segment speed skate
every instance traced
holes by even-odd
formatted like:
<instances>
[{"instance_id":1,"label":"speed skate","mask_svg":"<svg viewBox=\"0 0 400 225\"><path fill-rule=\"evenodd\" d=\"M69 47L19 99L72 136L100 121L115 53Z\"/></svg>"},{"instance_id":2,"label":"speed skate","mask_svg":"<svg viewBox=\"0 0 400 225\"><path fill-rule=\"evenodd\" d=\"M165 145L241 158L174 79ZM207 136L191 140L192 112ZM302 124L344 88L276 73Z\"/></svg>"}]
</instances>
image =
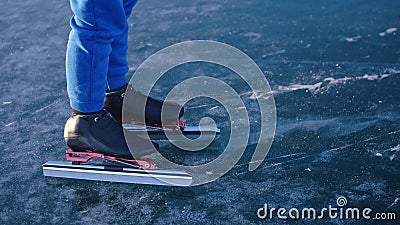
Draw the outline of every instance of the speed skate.
<instances>
[{"instance_id":1,"label":"speed skate","mask_svg":"<svg viewBox=\"0 0 400 225\"><path fill-rule=\"evenodd\" d=\"M192 182L192 175L185 171L181 170L157 168L156 164L150 159L135 160L120 158L92 152L77 152L70 149L66 151L66 161L50 161L43 164L43 176L48 177L66 178L73 179L127 183L172 186L190 186ZM124 125L125 132L133 132L138 135L148 135L150 139L159 141L170 140L171 136L166 137L165 132L178 132L189 138L195 138L199 136L214 138L220 134L220 129L213 127L184 126L181 121L177 126L161 127L157 127L133 125Z\"/></svg>"}]
</instances>

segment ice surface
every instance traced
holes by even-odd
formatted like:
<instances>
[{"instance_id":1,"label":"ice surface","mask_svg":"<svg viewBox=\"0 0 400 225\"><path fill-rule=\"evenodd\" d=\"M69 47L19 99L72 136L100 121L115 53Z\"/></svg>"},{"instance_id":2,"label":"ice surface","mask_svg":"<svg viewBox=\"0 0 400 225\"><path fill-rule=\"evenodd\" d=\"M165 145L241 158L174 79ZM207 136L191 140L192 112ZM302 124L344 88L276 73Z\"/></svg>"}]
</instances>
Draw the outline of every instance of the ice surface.
<instances>
[{"instance_id":1,"label":"ice surface","mask_svg":"<svg viewBox=\"0 0 400 225\"><path fill-rule=\"evenodd\" d=\"M282 220L260 221L255 212L267 202L271 207L310 207L321 208L336 204L337 196L346 196L350 206L371 207L375 211L399 211L400 181L399 147L400 143L400 59L398 29L400 2L396 1L329 1L237 1L204 0L194 1L140 1L129 21L130 29L128 58L131 72L148 57L163 48L178 42L197 39L216 40L235 46L248 54L261 68L272 87L277 107L277 127L275 139L267 158L256 171L249 172L247 168L258 138L260 117L255 100L264 96L250 90L240 78L227 69L197 64L175 68L155 88L154 96L163 98L170 89L180 81L193 76L208 75L221 79L235 88L245 103L251 122L252 136L244 156L230 172L213 183L191 188L177 188L47 179L43 178L41 165L47 161L64 159L63 126L70 113L66 89L64 60L71 12L67 1L16 0L2 2L0 9L0 66L2 87L0 91L0 188L0 224L277 224L282 224ZM215 101L194 98L188 105L184 118L187 124L197 124L203 116L211 116L222 131L220 139L206 150L196 153L186 153L162 143L163 154L178 163L205 163L218 157L227 141L231 122L223 107ZM349 221L323 220L317 224L345 224ZM309 224L310 221L296 220L295 224ZM350 221L354 224L365 224L366 221Z\"/></svg>"}]
</instances>

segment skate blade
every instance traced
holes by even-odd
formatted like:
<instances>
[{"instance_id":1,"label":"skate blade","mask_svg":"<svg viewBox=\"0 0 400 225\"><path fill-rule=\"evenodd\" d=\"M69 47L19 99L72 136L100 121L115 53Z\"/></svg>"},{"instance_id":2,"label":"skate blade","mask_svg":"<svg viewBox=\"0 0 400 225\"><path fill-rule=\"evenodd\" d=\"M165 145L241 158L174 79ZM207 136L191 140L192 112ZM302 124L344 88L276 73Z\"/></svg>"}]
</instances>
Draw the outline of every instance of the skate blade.
<instances>
[{"instance_id":1,"label":"skate blade","mask_svg":"<svg viewBox=\"0 0 400 225\"><path fill-rule=\"evenodd\" d=\"M103 181L125 183L172 186L189 186L192 182L192 176L187 172L180 170L167 169L145 170L133 168L110 166L83 164L73 164L69 162L50 161L43 164L43 175L46 177L52 177L76 179L98 181Z\"/></svg>"},{"instance_id":2,"label":"skate blade","mask_svg":"<svg viewBox=\"0 0 400 225\"><path fill-rule=\"evenodd\" d=\"M180 131L186 137L190 139L196 139L201 135L204 139L218 137L220 134L220 129L215 127L209 126L205 126L201 127L197 126L185 126L184 130L179 130L179 128L174 129L172 128L166 128L146 126L141 125L127 124L123 124L124 129L135 134L144 138L148 135L151 140L171 140L175 140L175 138L180 139ZM165 131L169 132L169 138L165 135Z\"/></svg>"}]
</instances>

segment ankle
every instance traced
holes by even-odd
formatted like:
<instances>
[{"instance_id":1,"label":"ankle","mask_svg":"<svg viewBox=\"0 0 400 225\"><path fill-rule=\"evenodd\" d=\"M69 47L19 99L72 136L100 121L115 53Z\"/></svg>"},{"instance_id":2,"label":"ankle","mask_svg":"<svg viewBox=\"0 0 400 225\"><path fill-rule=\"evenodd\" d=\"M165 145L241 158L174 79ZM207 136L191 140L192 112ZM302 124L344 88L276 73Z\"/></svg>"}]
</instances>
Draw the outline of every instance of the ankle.
<instances>
[{"instance_id":1,"label":"ankle","mask_svg":"<svg viewBox=\"0 0 400 225\"><path fill-rule=\"evenodd\" d=\"M92 115L101 113L103 110L92 112L83 112L73 109L72 110L72 115Z\"/></svg>"},{"instance_id":2,"label":"ankle","mask_svg":"<svg viewBox=\"0 0 400 225\"><path fill-rule=\"evenodd\" d=\"M115 92L125 92L126 89L128 84L126 84L118 88L107 90L106 89L106 93Z\"/></svg>"}]
</instances>

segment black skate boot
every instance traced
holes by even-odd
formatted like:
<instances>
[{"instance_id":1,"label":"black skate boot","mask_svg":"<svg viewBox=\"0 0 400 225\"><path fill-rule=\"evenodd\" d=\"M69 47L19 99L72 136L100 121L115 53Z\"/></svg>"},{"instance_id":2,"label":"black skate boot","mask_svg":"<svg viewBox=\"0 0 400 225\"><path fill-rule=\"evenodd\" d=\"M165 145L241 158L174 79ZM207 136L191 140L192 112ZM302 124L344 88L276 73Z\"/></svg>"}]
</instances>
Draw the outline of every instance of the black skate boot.
<instances>
[{"instance_id":1,"label":"black skate boot","mask_svg":"<svg viewBox=\"0 0 400 225\"><path fill-rule=\"evenodd\" d=\"M143 118L143 108L147 97L147 102L145 108L145 121L146 125L151 126L176 125L178 122L176 117L180 118L183 116L184 110L182 106L176 103L170 102L164 102L148 97L137 91L129 84L128 84L120 88L112 91L107 91L104 103L104 107L107 111L111 113L115 120L121 123L134 123L141 120L140 118ZM128 115L124 122L122 119L122 107L125 94L128 87L129 91L129 94L134 96L130 96L130 101L125 103L126 111ZM163 106L165 111L164 120L168 124L162 124L161 119L161 110Z\"/></svg>"},{"instance_id":2,"label":"black skate boot","mask_svg":"<svg viewBox=\"0 0 400 225\"><path fill-rule=\"evenodd\" d=\"M129 137L130 141L134 142L135 149L133 149L133 158L125 141L125 139L122 126L114 120L108 112L103 109L100 113L85 115L72 115L67 121L64 130L64 138L67 145L74 151L83 151L94 152L116 157L120 157L128 159L137 158L154 153L155 152L153 146L158 150L158 144L147 141L139 137Z\"/></svg>"}]
</instances>

